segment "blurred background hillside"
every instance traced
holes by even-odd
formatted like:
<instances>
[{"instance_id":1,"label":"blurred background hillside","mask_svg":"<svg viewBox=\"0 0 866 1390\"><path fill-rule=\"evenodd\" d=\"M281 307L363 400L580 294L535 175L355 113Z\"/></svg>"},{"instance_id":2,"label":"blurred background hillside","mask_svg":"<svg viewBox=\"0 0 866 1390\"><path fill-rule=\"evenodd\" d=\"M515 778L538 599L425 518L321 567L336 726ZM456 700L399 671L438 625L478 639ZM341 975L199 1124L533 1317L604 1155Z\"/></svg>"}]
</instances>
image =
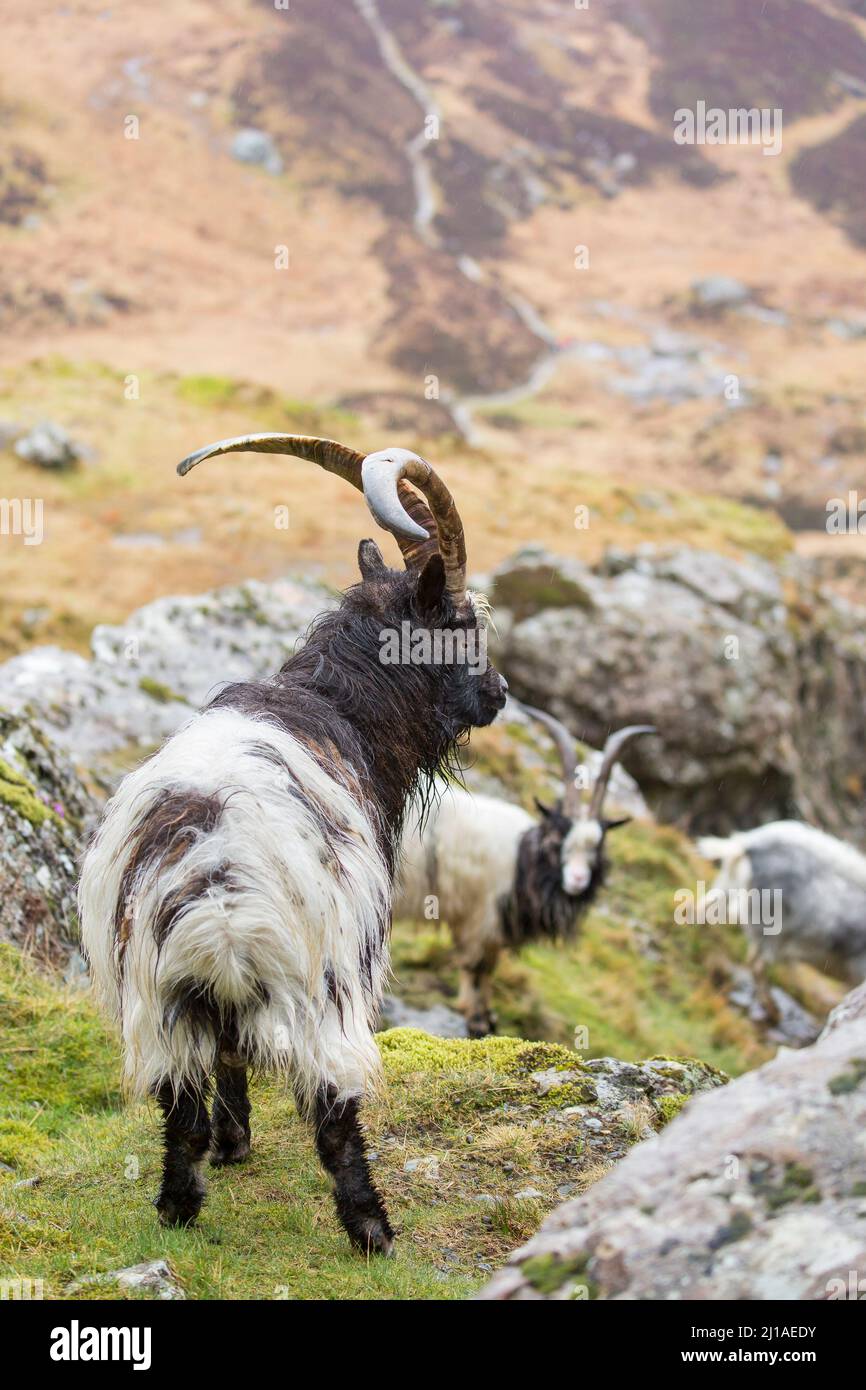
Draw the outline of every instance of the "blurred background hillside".
<instances>
[{"instance_id":1,"label":"blurred background hillside","mask_svg":"<svg viewBox=\"0 0 866 1390\"><path fill-rule=\"evenodd\" d=\"M54 639L84 651L94 622L120 619L148 598L296 568L335 584L352 578L354 542L368 527L358 501L340 484L287 461L234 457L180 484L172 465L190 449L221 434L282 428L334 435L368 450L393 441L420 448L446 467L467 523L473 566L486 571L527 539L594 562L606 546L670 539L776 559L793 544L844 590L860 590L862 536L827 537L825 502L863 484L866 428L860 389L866 370L866 7L857 0L614 0L580 9L562 0L292 0L286 10L255 0L179 1L167 10L89 0L25 8L0 4L9 62L0 81L0 494L45 498L43 545L0 540L0 656ZM783 151L767 158L758 145L681 146L673 141L674 111L701 98L709 105L782 108ZM29 431L46 419L66 432L71 450L28 450ZM275 506L289 507L289 534L274 525ZM589 506L589 528L575 530L575 506ZM34 456L70 465L40 470Z\"/></svg>"}]
</instances>

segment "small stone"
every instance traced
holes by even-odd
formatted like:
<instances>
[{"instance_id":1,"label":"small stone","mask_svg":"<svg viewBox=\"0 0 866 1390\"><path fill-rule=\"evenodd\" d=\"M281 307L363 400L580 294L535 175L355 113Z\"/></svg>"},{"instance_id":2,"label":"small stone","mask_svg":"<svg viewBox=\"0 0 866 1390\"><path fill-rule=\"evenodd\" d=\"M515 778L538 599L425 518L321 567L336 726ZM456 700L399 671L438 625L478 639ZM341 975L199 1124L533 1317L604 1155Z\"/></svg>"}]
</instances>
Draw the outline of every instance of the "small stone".
<instances>
[{"instance_id":1,"label":"small stone","mask_svg":"<svg viewBox=\"0 0 866 1390\"><path fill-rule=\"evenodd\" d=\"M50 421L45 421L38 424L15 443L14 450L19 457L47 469L67 470L76 467L83 456L83 451L80 445L76 444L62 427Z\"/></svg>"},{"instance_id":2,"label":"small stone","mask_svg":"<svg viewBox=\"0 0 866 1390\"><path fill-rule=\"evenodd\" d=\"M740 306L748 302L751 296L747 286L735 278L723 275L714 275L694 281L691 288L696 307L705 311L717 311Z\"/></svg>"},{"instance_id":3,"label":"small stone","mask_svg":"<svg viewBox=\"0 0 866 1390\"><path fill-rule=\"evenodd\" d=\"M237 131L232 139L231 148L232 157L241 162L260 166L273 176L283 173L283 162L272 137L268 132L256 128L248 127Z\"/></svg>"},{"instance_id":4,"label":"small stone","mask_svg":"<svg viewBox=\"0 0 866 1390\"><path fill-rule=\"evenodd\" d=\"M544 1096L554 1089L559 1088L578 1079L577 1072L557 1070L553 1067L546 1070L531 1073L529 1078L534 1084L539 1095Z\"/></svg>"},{"instance_id":5,"label":"small stone","mask_svg":"<svg viewBox=\"0 0 866 1390\"><path fill-rule=\"evenodd\" d=\"M432 1182L439 1181L440 1171L439 1159L433 1155L407 1160L404 1164L404 1171L408 1173L418 1173L425 1181Z\"/></svg>"},{"instance_id":6,"label":"small stone","mask_svg":"<svg viewBox=\"0 0 866 1390\"><path fill-rule=\"evenodd\" d=\"M542 1199L545 1194L537 1188L531 1187L527 1187L515 1193L515 1198L520 1200L523 1199Z\"/></svg>"}]
</instances>

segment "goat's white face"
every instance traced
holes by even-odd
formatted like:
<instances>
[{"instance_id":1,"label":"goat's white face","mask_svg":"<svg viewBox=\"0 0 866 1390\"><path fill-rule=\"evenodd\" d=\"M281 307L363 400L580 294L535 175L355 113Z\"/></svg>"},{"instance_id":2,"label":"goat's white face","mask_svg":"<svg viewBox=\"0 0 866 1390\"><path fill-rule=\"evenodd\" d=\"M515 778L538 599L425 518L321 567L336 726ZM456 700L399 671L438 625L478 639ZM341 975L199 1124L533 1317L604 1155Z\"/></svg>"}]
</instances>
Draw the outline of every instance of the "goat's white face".
<instances>
[{"instance_id":1,"label":"goat's white face","mask_svg":"<svg viewBox=\"0 0 866 1390\"><path fill-rule=\"evenodd\" d=\"M597 861L599 849L603 839L603 828L596 819L581 819L574 822L563 843L561 855L563 892L570 895L578 895L588 888Z\"/></svg>"}]
</instances>

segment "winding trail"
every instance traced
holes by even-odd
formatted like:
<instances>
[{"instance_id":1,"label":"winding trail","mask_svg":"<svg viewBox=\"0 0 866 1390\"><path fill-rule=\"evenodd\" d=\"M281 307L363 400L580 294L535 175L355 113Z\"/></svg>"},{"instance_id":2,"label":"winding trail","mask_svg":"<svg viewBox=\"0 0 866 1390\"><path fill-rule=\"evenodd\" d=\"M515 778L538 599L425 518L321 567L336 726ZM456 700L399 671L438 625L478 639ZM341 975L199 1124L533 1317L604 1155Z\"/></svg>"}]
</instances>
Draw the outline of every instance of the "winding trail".
<instances>
[{"instance_id":1,"label":"winding trail","mask_svg":"<svg viewBox=\"0 0 866 1390\"><path fill-rule=\"evenodd\" d=\"M580 349L559 346L555 334L532 305L521 296L495 283L493 287L503 301L537 339L544 349L524 380L507 389L491 393L459 395L446 388L441 392L440 400L450 412L456 427L469 444L477 442L475 414L487 408L508 405L535 394L549 382L562 359L580 355ZM399 44L382 18L375 0L354 0L355 7L372 32L385 67L414 100L426 120L433 116L440 125L443 115L432 91L406 59ZM430 142L426 131L423 127L404 147L411 174L415 196L414 229L426 246L446 252L433 223L442 200L427 159ZM459 273L474 283L492 284L489 274L469 254L449 252Z\"/></svg>"}]
</instances>

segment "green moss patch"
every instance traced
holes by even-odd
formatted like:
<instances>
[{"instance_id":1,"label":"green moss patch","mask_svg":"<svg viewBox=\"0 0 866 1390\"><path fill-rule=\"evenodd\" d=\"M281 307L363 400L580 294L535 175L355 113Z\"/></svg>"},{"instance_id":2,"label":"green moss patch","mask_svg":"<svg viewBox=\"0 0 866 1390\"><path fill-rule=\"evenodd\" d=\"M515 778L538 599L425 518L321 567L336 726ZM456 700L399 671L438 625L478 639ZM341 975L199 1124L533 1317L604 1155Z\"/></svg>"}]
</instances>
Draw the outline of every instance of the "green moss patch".
<instances>
[{"instance_id":1,"label":"green moss patch","mask_svg":"<svg viewBox=\"0 0 866 1390\"><path fill-rule=\"evenodd\" d=\"M59 820L55 812L40 798L34 785L22 774L4 760L0 758L0 801L14 812L35 826L40 826L48 819Z\"/></svg>"},{"instance_id":2,"label":"green moss patch","mask_svg":"<svg viewBox=\"0 0 866 1390\"><path fill-rule=\"evenodd\" d=\"M847 1070L832 1078L828 1084L828 1088L832 1094L837 1095L847 1094L858 1088L866 1079L866 1058L854 1058L851 1062Z\"/></svg>"},{"instance_id":3,"label":"green moss patch","mask_svg":"<svg viewBox=\"0 0 866 1390\"><path fill-rule=\"evenodd\" d=\"M174 702L187 703L186 698L167 685L148 676L142 676L138 683L140 690L159 703L164 704Z\"/></svg>"}]
</instances>

